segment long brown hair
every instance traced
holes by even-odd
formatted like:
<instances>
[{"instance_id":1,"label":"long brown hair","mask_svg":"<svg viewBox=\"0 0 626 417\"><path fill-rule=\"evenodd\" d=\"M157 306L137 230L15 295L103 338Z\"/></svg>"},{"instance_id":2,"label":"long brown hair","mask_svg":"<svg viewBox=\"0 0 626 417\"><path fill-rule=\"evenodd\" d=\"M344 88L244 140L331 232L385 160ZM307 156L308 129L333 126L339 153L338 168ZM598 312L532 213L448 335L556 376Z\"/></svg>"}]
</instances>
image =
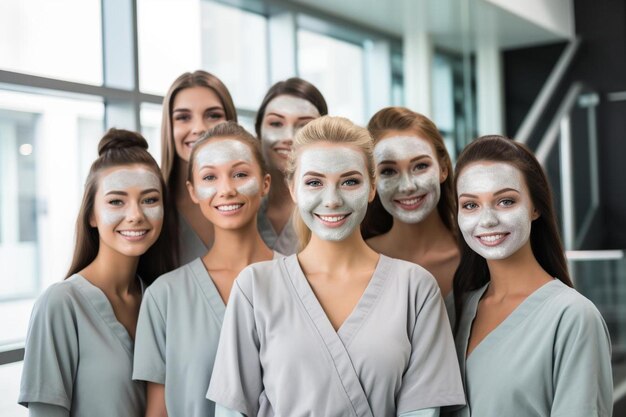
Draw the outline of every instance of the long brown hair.
<instances>
[{"instance_id":1,"label":"long brown hair","mask_svg":"<svg viewBox=\"0 0 626 417\"><path fill-rule=\"evenodd\" d=\"M178 158L176 158L176 152L173 135L172 116L172 108L176 95L182 90L187 88L199 86L208 88L214 92L219 98L224 109L226 120L231 120L237 122L237 116L235 107L229 91L219 78L205 71L197 70L192 73L187 72L179 76L170 87L163 101L162 111L161 142L161 149L162 153L161 162L161 168L165 182L172 196L174 195L172 187L176 185L172 173L178 169Z\"/></svg>"},{"instance_id":2,"label":"long brown hair","mask_svg":"<svg viewBox=\"0 0 626 417\"><path fill-rule=\"evenodd\" d=\"M533 154L525 145L497 135L479 137L464 149L458 159L456 166L457 179L466 166L474 162L485 161L502 162L513 166L520 170L527 185L532 202L540 216L532 222L530 237L532 252L540 265L550 275L557 278L569 287L573 287L569 274L563 248L559 234L550 186L543 169ZM490 275L486 260L471 249L461 236L459 240L461 251L461 259L453 280L453 286L456 320L456 332L463 307L464 296L469 292L480 288L490 281ZM462 236L459 230L458 235Z\"/></svg>"},{"instance_id":3,"label":"long brown hair","mask_svg":"<svg viewBox=\"0 0 626 417\"><path fill-rule=\"evenodd\" d=\"M159 168L153 157L149 154L147 141L140 135L134 132L112 128L104 136L100 141L98 147L99 156L92 164L85 183L83 197L76 223L76 238L73 259L66 278L82 270L94 261L99 251L99 236L98 229L90 225L90 220L93 216L95 196L98 189L101 171L112 167L135 164L143 164L160 178L164 208L164 220L161 232L155 243L140 257L137 273L146 283L150 283L159 276L173 269L174 265L174 252L169 248L172 234L172 214L165 203L167 196L167 190Z\"/></svg>"},{"instance_id":4,"label":"long brown hair","mask_svg":"<svg viewBox=\"0 0 626 417\"><path fill-rule=\"evenodd\" d=\"M312 84L305 80L295 77L293 77L286 80L275 83L267 92L257 112L255 123L255 130L257 138L261 138L261 128L266 108L270 101L280 95L292 95L307 100L315 106L319 112L320 116L328 115L328 109L326 101L320 91Z\"/></svg>"},{"instance_id":5,"label":"long brown hair","mask_svg":"<svg viewBox=\"0 0 626 417\"><path fill-rule=\"evenodd\" d=\"M445 146L444 140L435 124L425 116L403 107L387 107L377 112L370 120L367 127L374 139L374 143L378 142L385 134L391 131L409 131L420 137L429 141L434 147L440 167L447 170L447 178L440 186L441 193L437 208L439 214L444 224L452 233L456 235L456 206L453 187L454 179L453 171L450 157ZM366 239L386 233L390 230L393 224L393 216L386 211L377 193L374 199L370 204L365 218L361 226L362 235Z\"/></svg>"}]
</instances>

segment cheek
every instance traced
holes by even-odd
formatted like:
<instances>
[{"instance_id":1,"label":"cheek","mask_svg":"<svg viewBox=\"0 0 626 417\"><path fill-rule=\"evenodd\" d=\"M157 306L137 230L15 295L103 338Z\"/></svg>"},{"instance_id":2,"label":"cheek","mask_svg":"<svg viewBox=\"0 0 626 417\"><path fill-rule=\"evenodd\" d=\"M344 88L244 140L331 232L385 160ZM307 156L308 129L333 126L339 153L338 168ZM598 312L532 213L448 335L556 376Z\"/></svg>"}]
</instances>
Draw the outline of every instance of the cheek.
<instances>
[{"instance_id":1,"label":"cheek","mask_svg":"<svg viewBox=\"0 0 626 417\"><path fill-rule=\"evenodd\" d=\"M195 186L194 190L195 190L196 195L199 200L208 200L214 197L217 192L217 188L210 186Z\"/></svg>"},{"instance_id":2,"label":"cheek","mask_svg":"<svg viewBox=\"0 0 626 417\"><path fill-rule=\"evenodd\" d=\"M415 182L418 188L425 190L432 191L438 189L440 187L438 170L433 169L431 171L415 177Z\"/></svg>"},{"instance_id":3,"label":"cheek","mask_svg":"<svg viewBox=\"0 0 626 417\"><path fill-rule=\"evenodd\" d=\"M259 181L255 178L254 178L249 179L249 180L237 187L237 191L242 194L246 195L251 196L259 194L260 189L259 185Z\"/></svg>"},{"instance_id":4,"label":"cheek","mask_svg":"<svg viewBox=\"0 0 626 417\"><path fill-rule=\"evenodd\" d=\"M380 179L376 185L378 193L382 196L388 196L394 194L398 187L398 180L395 178L391 178L387 179Z\"/></svg>"},{"instance_id":5,"label":"cheek","mask_svg":"<svg viewBox=\"0 0 626 417\"><path fill-rule=\"evenodd\" d=\"M465 214L460 211L457 217L458 224L460 229L464 234L469 233L474 229L478 222L479 216L475 214Z\"/></svg>"},{"instance_id":6,"label":"cheek","mask_svg":"<svg viewBox=\"0 0 626 417\"><path fill-rule=\"evenodd\" d=\"M532 221L529 211L525 206L519 206L517 209L508 211L499 215L500 222L507 224L511 229L516 230L524 230L528 229Z\"/></svg>"},{"instance_id":7,"label":"cheek","mask_svg":"<svg viewBox=\"0 0 626 417\"><path fill-rule=\"evenodd\" d=\"M321 203L322 197L321 193L319 192L308 190L299 187L296 193L298 202L298 206L301 211L309 211L317 207Z\"/></svg>"},{"instance_id":8,"label":"cheek","mask_svg":"<svg viewBox=\"0 0 626 417\"><path fill-rule=\"evenodd\" d=\"M145 216L152 221L161 221L163 218L163 206L159 205L160 206L144 208L146 209L143 210Z\"/></svg>"},{"instance_id":9,"label":"cheek","mask_svg":"<svg viewBox=\"0 0 626 417\"><path fill-rule=\"evenodd\" d=\"M102 223L106 225L114 225L120 223L125 217L125 212L122 210L116 210L102 209L96 214L96 218Z\"/></svg>"}]
</instances>

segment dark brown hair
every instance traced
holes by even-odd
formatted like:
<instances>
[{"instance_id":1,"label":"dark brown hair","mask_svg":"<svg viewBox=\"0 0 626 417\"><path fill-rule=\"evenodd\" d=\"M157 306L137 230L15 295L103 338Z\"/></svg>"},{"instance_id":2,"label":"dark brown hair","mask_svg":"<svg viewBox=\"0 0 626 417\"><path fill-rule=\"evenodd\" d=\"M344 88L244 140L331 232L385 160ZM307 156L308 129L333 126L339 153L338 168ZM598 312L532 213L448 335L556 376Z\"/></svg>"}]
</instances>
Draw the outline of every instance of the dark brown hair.
<instances>
[{"instance_id":1,"label":"dark brown hair","mask_svg":"<svg viewBox=\"0 0 626 417\"><path fill-rule=\"evenodd\" d=\"M441 193L437 208L439 214L445 226L455 235L456 231L456 205L453 186L454 178L451 160L446 148L444 141L436 126L431 120L419 113L414 112L404 107L387 107L377 112L370 120L368 124L368 129L376 144L389 131L410 131L421 138L428 140L434 147L437 157L439 166L447 171L447 178L440 186ZM377 193L375 197L370 204L365 218L361 226L361 230L365 239L386 233L390 230L393 224L393 216L385 210Z\"/></svg>"},{"instance_id":2,"label":"dark brown hair","mask_svg":"<svg viewBox=\"0 0 626 417\"><path fill-rule=\"evenodd\" d=\"M313 104L317 109L321 116L327 115L328 111L327 104L321 92L312 84L300 78L295 77L282 81L278 82L271 87L266 94L260 106L256 116L255 125L255 131L259 139L261 136L261 128L266 108L270 101L276 97L282 95L292 95L306 100Z\"/></svg>"},{"instance_id":3,"label":"dark brown hair","mask_svg":"<svg viewBox=\"0 0 626 417\"><path fill-rule=\"evenodd\" d=\"M250 148L255 159L260 169L262 177L268 173L266 164L262 155L259 141L243 127L234 121L228 121L217 125L205 133L193 146L188 167L187 180L193 184L193 173L195 157L200 148L209 141L220 138L225 138L234 139L244 143Z\"/></svg>"},{"instance_id":4,"label":"dark brown hair","mask_svg":"<svg viewBox=\"0 0 626 417\"><path fill-rule=\"evenodd\" d=\"M140 258L137 270L137 274L148 284L161 275L173 269L174 263L174 252L171 248L172 224L172 215L165 203L167 196L167 190L159 168L156 162L147 150L149 145L142 136L134 132L112 128L104 136L100 141L98 147L99 157L92 163L84 188L84 193L76 224L76 238L73 259L66 277L67 278L87 267L97 256L99 249L99 236L98 229L90 225L90 220L93 216L95 196L99 186L100 173L107 168L127 165L140 164L144 165L160 178L164 208L164 218L162 230L156 241Z\"/></svg>"},{"instance_id":5,"label":"dark brown hair","mask_svg":"<svg viewBox=\"0 0 626 417\"><path fill-rule=\"evenodd\" d=\"M573 287L558 230L551 190L546 176L541 166L533 154L525 145L502 136L492 135L480 137L466 147L460 155L456 165L457 179L466 166L474 162L485 161L502 162L513 166L520 170L527 185L532 203L540 216L532 222L530 237L532 252L540 265L550 275L557 278L569 287ZM454 277L453 285L456 321L456 332L463 307L463 303L466 293L480 288L490 281L490 275L486 260L471 249L462 237L459 238L461 250L461 260Z\"/></svg>"}]
</instances>

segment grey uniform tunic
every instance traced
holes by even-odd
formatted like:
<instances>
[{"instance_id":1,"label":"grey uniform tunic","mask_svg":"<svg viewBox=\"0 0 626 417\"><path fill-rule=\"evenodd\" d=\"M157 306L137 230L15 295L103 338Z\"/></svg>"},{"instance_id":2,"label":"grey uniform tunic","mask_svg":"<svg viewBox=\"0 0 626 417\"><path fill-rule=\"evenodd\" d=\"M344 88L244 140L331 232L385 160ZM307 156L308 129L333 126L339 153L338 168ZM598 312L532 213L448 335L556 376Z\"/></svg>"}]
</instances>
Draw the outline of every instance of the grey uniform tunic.
<instances>
[{"instance_id":1,"label":"grey uniform tunic","mask_svg":"<svg viewBox=\"0 0 626 417\"><path fill-rule=\"evenodd\" d=\"M272 409L275 416L350 416L387 417L414 410L464 403L464 397L450 329L439 289L433 277L422 268L414 264L382 256L364 293L351 314L336 332L321 307L299 265L296 254L286 258L252 265L243 270L235 282L226 313L215 365L207 397L223 406L249 416L257 416L257 410ZM259 395L264 390L269 404L259 404Z\"/></svg>"},{"instance_id":2,"label":"grey uniform tunic","mask_svg":"<svg viewBox=\"0 0 626 417\"><path fill-rule=\"evenodd\" d=\"M268 218L266 216L268 200L264 197L257 215L257 227L262 238L268 247L276 251L285 255L291 255L297 252L298 246L298 238L292 224L291 218L286 224L280 234L277 234Z\"/></svg>"},{"instance_id":3,"label":"grey uniform tunic","mask_svg":"<svg viewBox=\"0 0 626 417\"><path fill-rule=\"evenodd\" d=\"M64 281L52 285L43 293L34 306L28 331L19 399L19 403L26 406L30 403L40 403L59 406L68 411L67 415L85 417L142 417L145 410L145 384L132 381L133 342L124 326L117 321L112 306L103 292L84 278L77 274Z\"/></svg>"},{"instance_id":4,"label":"grey uniform tunic","mask_svg":"<svg viewBox=\"0 0 626 417\"><path fill-rule=\"evenodd\" d=\"M488 285L467 295L463 308L456 340L458 355L467 393L468 405L460 410L446 415L485 417L610 417L612 413L612 393L611 352L609 336L604 320L593 304L573 289L555 279L538 289L525 300L465 358L472 323L476 315L478 304Z\"/></svg>"},{"instance_id":5,"label":"grey uniform tunic","mask_svg":"<svg viewBox=\"0 0 626 417\"><path fill-rule=\"evenodd\" d=\"M179 240L180 265L184 265L192 261L197 258L204 256L210 248L206 247L200 238L193 229L187 222L183 216L179 214L178 216Z\"/></svg>"},{"instance_id":6,"label":"grey uniform tunic","mask_svg":"<svg viewBox=\"0 0 626 417\"><path fill-rule=\"evenodd\" d=\"M160 277L146 290L139 317L136 340L133 379L152 382L165 385L165 398L168 417L210 417L214 415L214 403L205 398L213 367L225 310L225 306L212 280L201 259L197 258L190 263ZM282 256L275 253L275 257Z\"/></svg>"}]
</instances>

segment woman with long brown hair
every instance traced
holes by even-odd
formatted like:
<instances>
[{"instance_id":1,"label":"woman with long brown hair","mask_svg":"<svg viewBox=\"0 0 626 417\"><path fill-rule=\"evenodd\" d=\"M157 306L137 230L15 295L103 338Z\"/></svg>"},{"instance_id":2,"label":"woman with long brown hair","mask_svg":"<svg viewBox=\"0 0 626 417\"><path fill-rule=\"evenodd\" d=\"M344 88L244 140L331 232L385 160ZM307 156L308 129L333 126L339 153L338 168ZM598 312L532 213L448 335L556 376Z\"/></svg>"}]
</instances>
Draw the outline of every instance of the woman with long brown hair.
<instances>
[{"instance_id":1,"label":"woman with long brown hair","mask_svg":"<svg viewBox=\"0 0 626 417\"><path fill-rule=\"evenodd\" d=\"M328 113L327 105L324 98L318 89L310 83L302 79L294 77L274 84L268 91L262 102L256 117L255 128L257 136L261 141L263 153L272 179L272 187L259 212L258 224L261 235L268 246L273 249L286 255L295 253L297 249L297 237L290 221L294 207L285 180L285 171L293 140L296 133L310 121Z\"/></svg>"},{"instance_id":2,"label":"woman with long brown hair","mask_svg":"<svg viewBox=\"0 0 626 417\"><path fill-rule=\"evenodd\" d=\"M442 137L434 123L423 115L402 107L388 107L377 112L370 120L368 128L375 141L374 153L377 173L377 194L362 225L362 230L369 246L381 254L419 264L433 274L439 284L443 297L447 296L452 290L452 279L460 258L460 254L455 234L456 228L452 165Z\"/></svg>"},{"instance_id":3,"label":"woman with long brown hair","mask_svg":"<svg viewBox=\"0 0 626 417\"><path fill-rule=\"evenodd\" d=\"M112 129L99 142L99 158L92 164L85 186L85 190L76 225L77 230L74 258L65 280L49 287L34 305L27 337L19 403L28 407L31 416L142 416L145 408L145 384L132 381L133 343L139 310L144 288L158 276L174 266L169 245L171 216L164 203L167 193L158 165L147 151L148 145L144 138L134 132Z\"/></svg>"},{"instance_id":4,"label":"woman with long brown hair","mask_svg":"<svg viewBox=\"0 0 626 417\"><path fill-rule=\"evenodd\" d=\"M213 227L190 197L186 187L189 158L194 143L207 131L219 123L230 120L237 122L236 110L229 92L225 85L215 76L202 70L198 70L192 73L184 73L174 81L163 100L161 136L162 157L161 168L170 196L170 201L165 202L177 212L176 223L178 265L184 264L206 253L213 243Z\"/></svg>"},{"instance_id":5,"label":"woman with long brown hair","mask_svg":"<svg viewBox=\"0 0 626 417\"><path fill-rule=\"evenodd\" d=\"M607 328L599 312L591 302L573 289L558 232L549 184L542 168L534 156L524 145L500 136L486 136L475 140L460 154L456 167L456 189L458 201L458 224L464 238L461 261L454 278L456 345L466 390L468 406L451 414L457 416L495 417L512 415L547 417L551 416L608 417L612 415L612 394L611 347Z\"/></svg>"}]
</instances>

